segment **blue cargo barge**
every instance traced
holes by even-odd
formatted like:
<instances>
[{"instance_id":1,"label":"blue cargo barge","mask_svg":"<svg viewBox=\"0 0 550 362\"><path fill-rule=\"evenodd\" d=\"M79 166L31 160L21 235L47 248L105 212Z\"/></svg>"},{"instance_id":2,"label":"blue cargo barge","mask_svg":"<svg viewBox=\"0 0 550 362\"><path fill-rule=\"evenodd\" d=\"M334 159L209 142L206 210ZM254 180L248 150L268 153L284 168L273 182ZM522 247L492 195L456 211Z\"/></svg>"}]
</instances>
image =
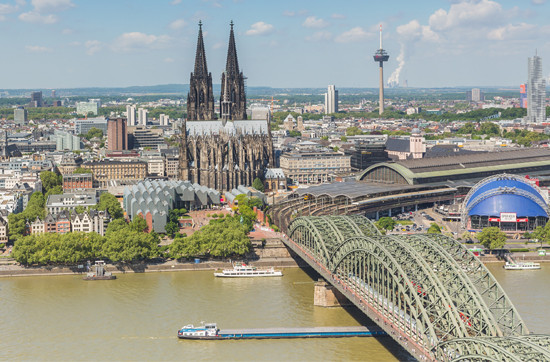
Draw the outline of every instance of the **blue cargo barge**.
<instances>
[{"instance_id":1,"label":"blue cargo barge","mask_svg":"<svg viewBox=\"0 0 550 362\"><path fill-rule=\"evenodd\" d=\"M198 327L190 325L184 327L177 332L180 339L200 339L215 340L238 339L266 339L311 338L329 338L386 336L386 333L378 327L366 327L362 326L350 327L323 327L301 328L276 328L254 329L218 329L216 324L213 323Z\"/></svg>"}]
</instances>

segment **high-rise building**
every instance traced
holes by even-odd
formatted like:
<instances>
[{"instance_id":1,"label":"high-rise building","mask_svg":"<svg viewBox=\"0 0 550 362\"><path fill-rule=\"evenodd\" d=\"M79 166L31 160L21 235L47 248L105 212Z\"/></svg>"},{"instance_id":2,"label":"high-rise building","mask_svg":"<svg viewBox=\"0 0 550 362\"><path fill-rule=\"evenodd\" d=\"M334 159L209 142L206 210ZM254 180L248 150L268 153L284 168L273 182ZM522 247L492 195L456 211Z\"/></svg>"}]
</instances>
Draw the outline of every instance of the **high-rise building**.
<instances>
[{"instance_id":1,"label":"high-rise building","mask_svg":"<svg viewBox=\"0 0 550 362\"><path fill-rule=\"evenodd\" d=\"M484 101L484 93L478 88L474 88L469 91L466 92L467 96L467 101L472 102L480 102Z\"/></svg>"},{"instance_id":2,"label":"high-rise building","mask_svg":"<svg viewBox=\"0 0 550 362\"><path fill-rule=\"evenodd\" d=\"M139 108L138 111L138 124L144 126L148 125L147 124L148 118L148 110L144 108Z\"/></svg>"},{"instance_id":3,"label":"high-rise building","mask_svg":"<svg viewBox=\"0 0 550 362\"><path fill-rule=\"evenodd\" d=\"M136 126L136 106L134 105L127 105L126 109L126 113L128 126Z\"/></svg>"},{"instance_id":4,"label":"high-rise building","mask_svg":"<svg viewBox=\"0 0 550 362\"><path fill-rule=\"evenodd\" d=\"M42 93L41 91L31 92L31 100L30 105L33 107L43 107L43 100Z\"/></svg>"},{"instance_id":5,"label":"high-rise building","mask_svg":"<svg viewBox=\"0 0 550 362\"><path fill-rule=\"evenodd\" d=\"M330 85L329 84L327 93L325 93L325 114L330 114L339 112L338 111L338 91L335 89L335 85Z\"/></svg>"},{"instance_id":6,"label":"high-rise building","mask_svg":"<svg viewBox=\"0 0 550 362\"><path fill-rule=\"evenodd\" d=\"M107 128L107 151L128 150L128 144L127 123L125 118L118 118L108 119Z\"/></svg>"},{"instance_id":7,"label":"high-rise building","mask_svg":"<svg viewBox=\"0 0 550 362\"><path fill-rule=\"evenodd\" d=\"M22 107L16 107L18 108L14 109L14 123L18 124L23 125L28 123L28 115L27 110Z\"/></svg>"},{"instance_id":8,"label":"high-rise building","mask_svg":"<svg viewBox=\"0 0 550 362\"><path fill-rule=\"evenodd\" d=\"M160 114L159 118L159 122L160 126L168 126L169 124L169 116L165 114Z\"/></svg>"},{"instance_id":9,"label":"high-rise building","mask_svg":"<svg viewBox=\"0 0 550 362\"><path fill-rule=\"evenodd\" d=\"M546 83L542 74L542 58L536 55L533 57L528 58L528 73L527 96L527 121L533 123L543 123L546 119Z\"/></svg>"},{"instance_id":10,"label":"high-rise building","mask_svg":"<svg viewBox=\"0 0 550 362\"><path fill-rule=\"evenodd\" d=\"M90 99L88 102L77 102L76 105L76 110L77 114L87 116L90 114L93 115L97 115L98 113L99 103L95 100Z\"/></svg>"},{"instance_id":11,"label":"high-rise building","mask_svg":"<svg viewBox=\"0 0 550 362\"><path fill-rule=\"evenodd\" d=\"M208 72L204 45L202 29L202 22L199 21L199 32L198 37L194 70L190 78L190 89L188 94L187 107L187 120L193 121L200 120L212 120L216 119L214 111L214 101L212 83L212 75Z\"/></svg>"},{"instance_id":12,"label":"high-rise building","mask_svg":"<svg viewBox=\"0 0 550 362\"><path fill-rule=\"evenodd\" d=\"M56 90L51 90L51 96L52 98L56 98Z\"/></svg>"},{"instance_id":13,"label":"high-rise building","mask_svg":"<svg viewBox=\"0 0 550 362\"><path fill-rule=\"evenodd\" d=\"M527 108L527 84L521 84L520 87L520 107L523 108Z\"/></svg>"}]
</instances>

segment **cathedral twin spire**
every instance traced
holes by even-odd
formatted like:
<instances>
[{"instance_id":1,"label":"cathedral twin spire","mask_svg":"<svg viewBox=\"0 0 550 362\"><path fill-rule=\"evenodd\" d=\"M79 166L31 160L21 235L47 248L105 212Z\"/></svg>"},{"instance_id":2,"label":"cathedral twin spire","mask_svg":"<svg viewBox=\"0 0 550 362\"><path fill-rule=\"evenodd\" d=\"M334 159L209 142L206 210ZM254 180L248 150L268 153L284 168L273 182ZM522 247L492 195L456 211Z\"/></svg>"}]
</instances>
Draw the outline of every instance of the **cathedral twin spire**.
<instances>
[{"instance_id":1,"label":"cathedral twin spire","mask_svg":"<svg viewBox=\"0 0 550 362\"><path fill-rule=\"evenodd\" d=\"M227 57L226 68L222 75L220 106L220 111L221 117L224 122L230 120L246 120L246 98L244 82L245 78L243 74L239 69L233 27L233 22L230 23L231 27ZM188 111L187 120L211 120L215 119L211 72L208 74L202 30L202 22L199 22L199 30L196 53L194 73L191 73L187 107Z\"/></svg>"}]
</instances>

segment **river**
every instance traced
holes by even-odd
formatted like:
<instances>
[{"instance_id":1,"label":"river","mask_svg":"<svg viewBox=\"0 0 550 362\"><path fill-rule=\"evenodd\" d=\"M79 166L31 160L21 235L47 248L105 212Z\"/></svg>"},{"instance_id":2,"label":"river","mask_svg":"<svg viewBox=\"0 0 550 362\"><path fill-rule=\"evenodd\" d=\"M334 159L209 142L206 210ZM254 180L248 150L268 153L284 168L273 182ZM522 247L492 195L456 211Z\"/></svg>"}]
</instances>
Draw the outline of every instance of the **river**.
<instances>
[{"instance_id":1,"label":"river","mask_svg":"<svg viewBox=\"0 0 550 362\"><path fill-rule=\"evenodd\" d=\"M283 278L231 279L214 278L211 271L199 271L123 274L113 281L83 281L81 276L53 276L0 278L0 360L212 360L235 361L263 360L312 361L327 360L336 361L349 360L388 361L404 359L407 355L389 338L356 338L293 340L197 341L177 340L176 333L181 326L188 323L215 322L223 328L303 327L316 326L350 326L368 322L360 313L340 308L322 308L313 306L313 281L310 275L298 268L285 269ZM489 267L505 288L532 331L540 333L549 333L550 317L544 311L550 292L543 284L549 278L550 266L545 266L539 271L504 271L500 264Z\"/></svg>"}]
</instances>

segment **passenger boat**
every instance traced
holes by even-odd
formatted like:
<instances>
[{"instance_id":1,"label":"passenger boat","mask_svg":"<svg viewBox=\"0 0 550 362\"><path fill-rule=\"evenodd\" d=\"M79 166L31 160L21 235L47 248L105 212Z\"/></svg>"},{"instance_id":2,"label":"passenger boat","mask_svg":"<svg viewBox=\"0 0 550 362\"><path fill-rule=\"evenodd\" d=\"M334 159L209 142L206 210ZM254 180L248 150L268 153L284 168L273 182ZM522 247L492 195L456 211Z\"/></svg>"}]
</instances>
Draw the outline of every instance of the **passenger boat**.
<instances>
[{"instance_id":1,"label":"passenger boat","mask_svg":"<svg viewBox=\"0 0 550 362\"><path fill-rule=\"evenodd\" d=\"M217 277L264 277L283 276L282 272L279 270L275 270L273 267L268 269L257 269L256 267L250 266L244 263L239 264L234 264L232 269L225 269L220 272L216 272L213 274Z\"/></svg>"},{"instance_id":2,"label":"passenger boat","mask_svg":"<svg viewBox=\"0 0 550 362\"><path fill-rule=\"evenodd\" d=\"M539 263L529 262L524 262L514 263L506 262L504 266L504 269L509 270L530 270L539 269L541 268Z\"/></svg>"},{"instance_id":3,"label":"passenger boat","mask_svg":"<svg viewBox=\"0 0 550 362\"><path fill-rule=\"evenodd\" d=\"M178 338L183 339L214 339L218 338L218 333L219 329L215 323L210 323L197 327L192 324L182 327L178 332Z\"/></svg>"}]
</instances>

